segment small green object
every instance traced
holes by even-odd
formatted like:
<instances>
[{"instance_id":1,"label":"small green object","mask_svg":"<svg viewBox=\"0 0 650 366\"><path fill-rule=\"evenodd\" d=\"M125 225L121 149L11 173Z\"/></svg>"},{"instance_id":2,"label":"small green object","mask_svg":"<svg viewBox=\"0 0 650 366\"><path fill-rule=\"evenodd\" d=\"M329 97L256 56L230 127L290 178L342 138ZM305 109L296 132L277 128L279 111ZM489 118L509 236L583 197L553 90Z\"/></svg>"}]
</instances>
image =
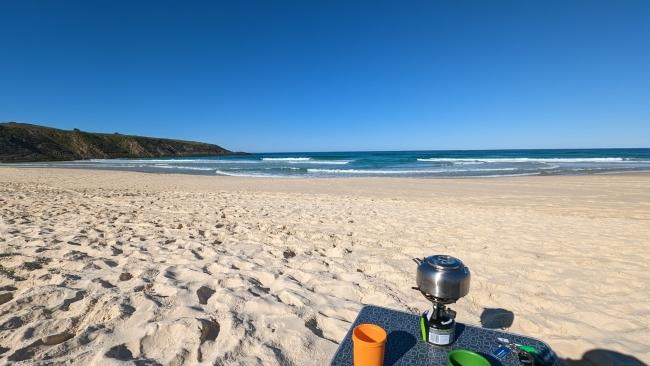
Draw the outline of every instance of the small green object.
<instances>
[{"instance_id":1,"label":"small green object","mask_svg":"<svg viewBox=\"0 0 650 366\"><path fill-rule=\"evenodd\" d=\"M482 356L474 352L468 350L462 349L457 349L452 351L448 355L448 366L490 366L490 362Z\"/></svg>"},{"instance_id":2,"label":"small green object","mask_svg":"<svg viewBox=\"0 0 650 366\"><path fill-rule=\"evenodd\" d=\"M420 317L420 328L421 332L422 340L426 342L427 341L426 332L426 328L425 324L424 317Z\"/></svg>"},{"instance_id":3,"label":"small green object","mask_svg":"<svg viewBox=\"0 0 650 366\"><path fill-rule=\"evenodd\" d=\"M531 354L539 354L540 352L535 347L523 345L517 345L518 350Z\"/></svg>"}]
</instances>

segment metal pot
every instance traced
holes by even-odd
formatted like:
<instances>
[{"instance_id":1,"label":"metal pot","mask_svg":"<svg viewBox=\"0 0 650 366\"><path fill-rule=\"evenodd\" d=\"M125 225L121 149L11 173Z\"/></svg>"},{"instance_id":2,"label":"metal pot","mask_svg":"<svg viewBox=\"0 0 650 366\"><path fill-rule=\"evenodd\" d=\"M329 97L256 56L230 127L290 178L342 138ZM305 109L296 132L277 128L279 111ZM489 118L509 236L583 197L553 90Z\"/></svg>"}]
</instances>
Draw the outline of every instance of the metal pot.
<instances>
[{"instance_id":1,"label":"metal pot","mask_svg":"<svg viewBox=\"0 0 650 366\"><path fill-rule=\"evenodd\" d=\"M418 263L416 283L419 290L428 298L432 298L442 303L452 303L469 293L470 273L469 268L464 265L462 261L454 257L446 255L433 255L420 260L416 260Z\"/></svg>"}]
</instances>

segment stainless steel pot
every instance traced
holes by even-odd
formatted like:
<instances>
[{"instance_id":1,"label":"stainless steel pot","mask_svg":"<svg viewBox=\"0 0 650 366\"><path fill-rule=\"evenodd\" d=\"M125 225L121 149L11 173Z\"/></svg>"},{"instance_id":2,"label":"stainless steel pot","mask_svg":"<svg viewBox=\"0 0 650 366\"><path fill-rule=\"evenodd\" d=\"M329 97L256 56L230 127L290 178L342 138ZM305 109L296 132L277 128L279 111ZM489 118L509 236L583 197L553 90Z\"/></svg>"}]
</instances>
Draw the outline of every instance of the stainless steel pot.
<instances>
[{"instance_id":1,"label":"stainless steel pot","mask_svg":"<svg viewBox=\"0 0 650 366\"><path fill-rule=\"evenodd\" d=\"M464 296L468 294L470 283L470 273L469 268L464 265L462 261L454 257L446 255L433 255L420 260L416 260L418 263L416 282L419 290L428 298L432 298L441 303L452 303Z\"/></svg>"}]
</instances>

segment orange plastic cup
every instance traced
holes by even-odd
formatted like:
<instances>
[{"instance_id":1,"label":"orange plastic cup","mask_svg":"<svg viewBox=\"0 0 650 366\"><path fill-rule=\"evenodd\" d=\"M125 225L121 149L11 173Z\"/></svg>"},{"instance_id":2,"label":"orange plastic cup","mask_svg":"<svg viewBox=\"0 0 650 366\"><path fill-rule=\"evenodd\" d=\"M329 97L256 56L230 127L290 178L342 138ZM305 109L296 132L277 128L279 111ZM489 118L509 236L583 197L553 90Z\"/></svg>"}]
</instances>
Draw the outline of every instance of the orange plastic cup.
<instances>
[{"instance_id":1,"label":"orange plastic cup","mask_svg":"<svg viewBox=\"0 0 650 366\"><path fill-rule=\"evenodd\" d=\"M360 324L353 329L352 337L353 343L353 356L354 366L383 366L385 346L387 338L387 334L384 329L374 324Z\"/></svg>"}]
</instances>

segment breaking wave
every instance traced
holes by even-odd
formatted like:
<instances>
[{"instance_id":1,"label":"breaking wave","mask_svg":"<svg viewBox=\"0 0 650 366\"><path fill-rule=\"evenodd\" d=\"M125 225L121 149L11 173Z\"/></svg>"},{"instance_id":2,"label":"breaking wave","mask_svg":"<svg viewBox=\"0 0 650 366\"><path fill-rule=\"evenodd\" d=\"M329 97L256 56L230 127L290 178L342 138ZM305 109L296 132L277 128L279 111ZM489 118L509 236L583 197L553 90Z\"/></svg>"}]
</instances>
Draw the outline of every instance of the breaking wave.
<instances>
[{"instance_id":1,"label":"breaking wave","mask_svg":"<svg viewBox=\"0 0 650 366\"><path fill-rule=\"evenodd\" d=\"M617 157L608 157L604 158L474 158L417 158L417 161L424 162L450 162L456 164L470 164L493 163L521 163L528 162L537 163L535 162L544 163L599 163L622 162L640 162L633 160L629 160Z\"/></svg>"}]
</instances>

